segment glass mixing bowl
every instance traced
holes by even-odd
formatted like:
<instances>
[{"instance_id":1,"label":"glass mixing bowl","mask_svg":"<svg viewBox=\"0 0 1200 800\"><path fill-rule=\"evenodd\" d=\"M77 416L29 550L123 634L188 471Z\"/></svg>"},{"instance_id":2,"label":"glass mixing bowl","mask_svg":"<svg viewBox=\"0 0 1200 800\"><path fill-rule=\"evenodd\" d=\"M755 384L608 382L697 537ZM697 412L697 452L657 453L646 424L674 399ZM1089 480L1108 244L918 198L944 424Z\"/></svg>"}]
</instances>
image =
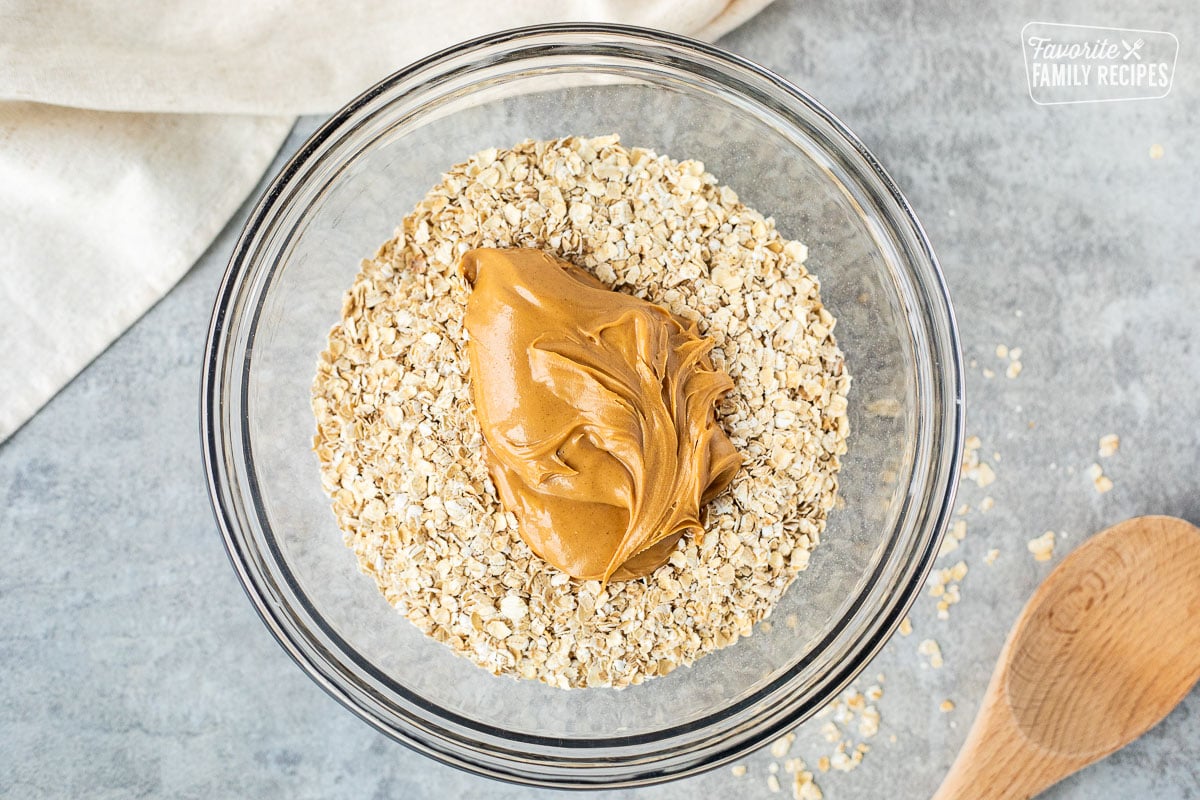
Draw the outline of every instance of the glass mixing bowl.
<instances>
[{"instance_id":1,"label":"glass mixing bowl","mask_svg":"<svg viewBox=\"0 0 1200 800\"><path fill-rule=\"evenodd\" d=\"M864 145L822 106L782 79L711 46L663 33L601 25L524 28L478 39L419 62L379 83L336 114L302 146L261 198L238 242L216 302L204 365L202 419L206 466L214 508L234 567L264 621L285 649L318 684L375 728L441 761L496 778L559 787L628 786L681 777L735 759L808 718L853 679L892 633L926 578L952 507L963 421L961 359L949 299L928 241L903 196ZM773 626L671 674L624 690L563 690L489 674L427 637L388 605L342 540L320 483L309 397L316 361L362 258L371 255L447 167L478 151L524 139L615 133L627 144L700 161L749 205L774 218L784 236L805 241L853 381L850 398L851 437L841 472L842 507L831 512L822 543L772 614Z\"/></svg>"}]
</instances>

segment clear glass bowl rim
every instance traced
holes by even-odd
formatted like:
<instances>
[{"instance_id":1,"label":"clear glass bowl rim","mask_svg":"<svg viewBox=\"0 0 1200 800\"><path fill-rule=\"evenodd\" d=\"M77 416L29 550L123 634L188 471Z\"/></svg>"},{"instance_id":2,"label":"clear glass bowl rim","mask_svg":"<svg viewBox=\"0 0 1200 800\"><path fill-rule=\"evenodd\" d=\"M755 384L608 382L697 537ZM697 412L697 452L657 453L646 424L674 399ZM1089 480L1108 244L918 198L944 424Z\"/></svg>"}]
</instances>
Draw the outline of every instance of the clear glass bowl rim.
<instances>
[{"instance_id":1,"label":"clear glass bowl rim","mask_svg":"<svg viewBox=\"0 0 1200 800\"><path fill-rule=\"evenodd\" d=\"M513 29L483 36L439 52L387 77L339 110L301 146L258 200L234 249L217 296L205 350L200 415L204 462L212 505L231 563L256 611L283 648L312 679L348 709L385 734L441 762L495 779L546 787L584 789L646 785L695 774L739 758L810 717L856 677L891 636L925 581L949 521L959 474L959 455L964 431L963 369L956 322L947 289L928 237L899 188L861 141L812 97L765 68L708 44L665 32L622 25L562 23ZM916 516L907 516L915 546L907 552L902 584L871 620L871 630L853 632L858 637L850 657L807 698L786 697L787 680L803 662L769 685L769 694L779 694L776 712L759 720L729 720L728 708L665 736L559 741L519 735L510 737L483 726L467 737L438 720L383 713L368 683L352 687L338 677L371 670L370 665L332 663L328 649L318 645L265 585L260 555L240 519L240 496L256 496L254 486L236 486L236 460L252 457L235 445L224 409L230 390L245 391L245 386L231 386L230 339L239 319L238 303L257 274L273 266L256 260L264 229L288 204L288 189L323 145L354 125L361 110L406 82L433 81L466 57L503 48L511 52L548 37L572 46L574 55L591 47L651 59L650 48L680 57L674 68L694 68L703 60L706 80L738 79L736 90L745 91L748 80L764 93L754 98L788 118L792 103L816 114L828 128L839 154L882 189L899 213L889 220L913 244L911 279L931 352L917 351L917 357L931 360L934 385L925 387L944 424L919 419L920 431L932 439L927 484ZM553 46L547 44L535 57L545 59Z\"/></svg>"}]
</instances>

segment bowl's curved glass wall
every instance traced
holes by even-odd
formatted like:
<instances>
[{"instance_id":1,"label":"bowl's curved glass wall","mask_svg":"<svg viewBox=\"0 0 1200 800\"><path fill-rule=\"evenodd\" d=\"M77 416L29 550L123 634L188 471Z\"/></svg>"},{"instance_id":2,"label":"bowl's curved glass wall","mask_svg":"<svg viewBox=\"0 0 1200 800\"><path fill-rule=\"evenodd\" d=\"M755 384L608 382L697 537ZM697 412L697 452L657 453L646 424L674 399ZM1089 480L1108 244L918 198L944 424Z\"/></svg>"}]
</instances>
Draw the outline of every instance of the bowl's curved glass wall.
<instances>
[{"instance_id":1,"label":"bowl's curved glass wall","mask_svg":"<svg viewBox=\"0 0 1200 800\"><path fill-rule=\"evenodd\" d=\"M928 569L952 491L961 418L957 345L944 289L919 227L871 157L822 111L759 71L669 37L621 34L603 28L501 36L392 78L335 117L304 147L261 204L234 256L215 318L204 392L215 498L235 563L273 630L325 687L374 724L446 760L510 778L571 784L656 780L728 758L810 714L861 667L902 615ZM564 690L492 676L425 636L387 604L344 545L320 486L308 393L316 361L362 258L372 255L445 168L482 149L534 138L609 134L679 159L696 158L751 206L774 218L781 233L806 243L852 377L850 449L840 474L844 507L833 510L821 546L773 613L771 627L686 667L628 690Z\"/></svg>"}]
</instances>

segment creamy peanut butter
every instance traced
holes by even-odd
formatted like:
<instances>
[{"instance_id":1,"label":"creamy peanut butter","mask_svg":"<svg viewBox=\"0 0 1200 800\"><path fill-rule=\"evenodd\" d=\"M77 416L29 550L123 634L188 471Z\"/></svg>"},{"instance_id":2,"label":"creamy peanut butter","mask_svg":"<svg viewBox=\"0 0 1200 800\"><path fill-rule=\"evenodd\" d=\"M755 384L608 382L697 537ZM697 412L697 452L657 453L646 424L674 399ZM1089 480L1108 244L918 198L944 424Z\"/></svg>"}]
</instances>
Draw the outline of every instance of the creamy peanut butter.
<instances>
[{"instance_id":1,"label":"creamy peanut butter","mask_svg":"<svg viewBox=\"0 0 1200 800\"><path fill-rule=\"evenodd\" d=\"M729 485L742 460L713 414L716 401L733 386L729 376L713 367L709 354L713 342L699 336L696 326L651 303L607 288L587 272L537 249L482 249L466 252L460 266L472 290L466 309L472 394L485 443L485 458L504 507L518 517L520 535L537 555L576 578L608 580L642 577L662 565L683 533L700 529L700 507Z\"/></svg>"}]
</instances>

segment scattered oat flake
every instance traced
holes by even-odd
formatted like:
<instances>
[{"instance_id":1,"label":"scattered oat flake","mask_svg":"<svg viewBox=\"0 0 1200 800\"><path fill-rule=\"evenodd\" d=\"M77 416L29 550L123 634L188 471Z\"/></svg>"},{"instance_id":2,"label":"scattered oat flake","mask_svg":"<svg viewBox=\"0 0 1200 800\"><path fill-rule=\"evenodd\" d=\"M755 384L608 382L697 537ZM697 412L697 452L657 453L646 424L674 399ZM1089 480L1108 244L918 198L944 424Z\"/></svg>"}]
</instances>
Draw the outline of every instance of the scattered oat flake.
<instances>
[{"instance_id":1,"label":"scattered oat flake","mask_svg":"<svg viewBox=\"0 0 1200 800\"><path fill-rule=\"evenodd\" d=\"M770 774L767 778L767 785L769 790L773 793L777 793L781 791L781 784L776 774Z\"/></svg>"},{"instance_id":2,"label":"scattered oat flake","mask_svg":"<svg viewBox=\"0 0 1200 800\"><path fill-rule=\"evenodd\" d=\"M861 744L852 750L848 750L850 740L843 740L838 746L830 759L831 767L837 771L850 772L861 764L864 754L869 751L869 746Z\"/></svg>"},{"instance_id":3,"label":"scattered oat flake","mask_svg":"<svg viewBox=\"0 0 1200 800\"><path fill-rule=\"evenodd\" d=\"M793 796L794 800L823 800L823 793L814 780L813 772L804 770L794 772L793 781Z\"/></svg>"},{"instance_id":4,"label":"scattered oat flake","mask_svg":"<svg viewBox=\"0 0 1200 800\"><path fill-rule=\"evenodd\" d=\"M996 477L992 468L985 462L981 462L978 467L974 479L977 485L982 488L990 485L995 482Z\"/></svg>"},{"instance_id":5,"label":"scattered oat flake","mask_svg":"<svg viewBox=\"0 0 1200 800\"><path fill-rule=\"evenodd\" d=\"M1022 355L1022 349L1018 347L1010 349L1009 356L1010 360L1016 361L1020 359Z\"/></svg>"},{"instance_id":6,"label":"scattered oat flake","mask_svg":"<svg viewBox=\"0 0 1200 800\"><path fill-rule=\"evenodd\" d=\"M1094 487L1097 492L1102 494L1110 491L1113 487L1113 483L1110 478L1104 475L1102 467L1098 463L1094 463L1087 469L1087 475L1092 479Z\"/></svg>"},{"instance_id":7,"label":"scattered oat flake","mask_svg":"<svg viewBox=\"0 0 1200 800\"><path fill-rule=\"evenodd\" d=\"M947 699L943 700L939 706L939 710L944 713L952 712L956 707L953 701Z\"/></svg>"},{"instance_id":8,"label":"scattered oat flake","mask_svg":"<svg viewBox=\"0 0 1200 800\"><path fill-rule=\"evenodd\" d=\"M995 353L997 357L1003 359L1007 359L1009 355L1009 350L1007 346L1003 344L998 344L995 349Z\"/></svg>"},{"instance_id":9,"label":"scattered oat flake","mask_svg":"<svg viewBox=\"0 0 1200 800\"><path fill-rule=\"evenodd\" d=\"M858 728L859 735L863 737L868 738L875 736L878 732L881 719L881 715L877 708L873 706L868 706L860 712Z\"/></svg>"},{"instance_id":10,"label":"scattered oat flake","mask_svg":"<svg viewBox=\"0 0 1200 800\"><path fill-rule=\"evenodd\" d=\"M990 565L994 564L994 563L1000 554L1000 549L990 549L985 556L984 560L986 564Z\"/></svg>"},{"instance_id":11,"label":"scattered oat flake","mask_svg":"<svg viewBox=\"0 0 1200 800\"><path fill-rule=\"evenodd\" d=\"M779 738L772 743L770 750L772 756L778 759L784 757L789 750L796 737L794 733L790 732Z\"/></svg>"},{"instance_id":12,"label":"scattered oat flake","mask_svg":"<svg viewBox=\"0 0 1200 800\"><path fill-rule=\"evenodd\" d=\"M1099 439L1098 455L1102 458L1110 457L1118 451L1120 442L1119 438L1117 434L1109 434Z\"/></svg>"},{"instance_id":13,"label":"scattered oat flake","mask_svg":"<svg viewBox=\"0 0 1200 800\"><path fill-rule=\"evenodd\" d=\"M938 599L937 608L937 617L944 620L949 618L949 608L960 601L960 583L967 573L968 568L965 562L961 560L949 568L934 570L929 578L930 595Z\"/></svg>"},{"instance_id":14,"label":"scattered oat flake","mask_svg":"<svg viewBox=\"0 0 1200 800\"><path fill-rule=\"evenodd\" d=\"M957 539L951 536L947 535L943 539L937 556L939 558L958 549L959 543Z\"/></svg>"},{"instance_id":15,"label":"scattered oat flake","mask_svg":"<svg viewBox=\"0 0 1200 800\"><path fill-rule=\"evenodd\" d=\"M1021 372L1023 368L1022 362L1014 360L1010 362L1005 371L1006 377L1010 379L1016 379Z\"/></svg>"},{"instance_id":16,"label":"scattered oat flake","mask_svg":"<svg viewBox=\"0 0 1200 800\"><path fill-rule=\"evenodd\" d=\"M981 512L985 513L994 507L994 499L990 496L985 496L981 502L979 508ZM998 461L998 455L993 457Z\"/></svg>"},{"instance_id":17,"label":"scattered oat flake","mask_svg":"<svg viewBox=\"0 0 1200 800\"><path fill-rule=\"evenodd\" d=\"M731 774L735 777L743 777L747 772L747 766L744 764L736 764L731 767Z\"/></svg>"},{"instance_id":18,"label":"scattered oat flake","mask_svg":"<svg viewBox=\"0 0 1200 800\"><path fill-rule=\"evenodd\" d=\"M982 371L982 375L987 379L993 379L996 373L992 370L985 367Z\"/></svg>"},{"instance_id":19,"label":"scattered oat flake","mask_svg":"<svg viewBox=\"0 0 1200 800\"><path fill-rule=\"evenodd\" d=\"M1051 559L1054 553L1055 539L1055 533L1047 530L1044 534L1031 540L1027 544L1027 548L1033 555L1036 561L1047 561Z\"/></svg>"},{"instance_id":20,"label":"scattered oat flake","mask_svg":"<svg viewBox=\"0 0 1200 800\"><path fill-rule=\"evenodd\" d=\"M1162 158L1164 154L1164 147L1160 144L1157 143L1150 146L1149 151L1149 157L1153 160L1158 160Z\"/></svg>"},{"instance_id":21,"label":"scattered oat flake","mask_svg":"<svg viewBox=\"0 0 1200 800\"><path fill-rule=\"evenodd\" d=\"M821 772L828 772L830 768L830 758L827 756L821 756L818 760L817 764L818 768Z\"/></svg>"},{"instance_id":22,"label":"scattered oat flake","mask_svg":"<svg viewBox=\"0 0 1200 800\"><path fill-rule=\"evenodd\" d=\"M961 480L972 480L981 488L989 485L995 481L996 475L991 466L980 460L979 451L982 445L981 441L978 436L969 436L964 445L964 449L961 462Z\"/></svg>"},{"instance_id":23,"label":"scattered oat flake","mask_svg":"<svg viewBox=\"0 0 1200 800\"><path fill-rule=\"evenodd\" d=\"M929 660L929 666L935 669L941 668L944 663L940 647L936 641L932 639L926 639L921 642L918 647L919 654L927 656Z\"/></svg>"},{"instance_id":24,"label":"scattered oat flake","mask_svg":"<svg viewBox=\"0 0 1200 800\"><path fill-rule=\"evenodd\" d=\"M899 626L899 631L902 636L907 636L911 634L913 630L913 626L909 617L905 616L902 620Z\"/></svg>"}]
</instances>

